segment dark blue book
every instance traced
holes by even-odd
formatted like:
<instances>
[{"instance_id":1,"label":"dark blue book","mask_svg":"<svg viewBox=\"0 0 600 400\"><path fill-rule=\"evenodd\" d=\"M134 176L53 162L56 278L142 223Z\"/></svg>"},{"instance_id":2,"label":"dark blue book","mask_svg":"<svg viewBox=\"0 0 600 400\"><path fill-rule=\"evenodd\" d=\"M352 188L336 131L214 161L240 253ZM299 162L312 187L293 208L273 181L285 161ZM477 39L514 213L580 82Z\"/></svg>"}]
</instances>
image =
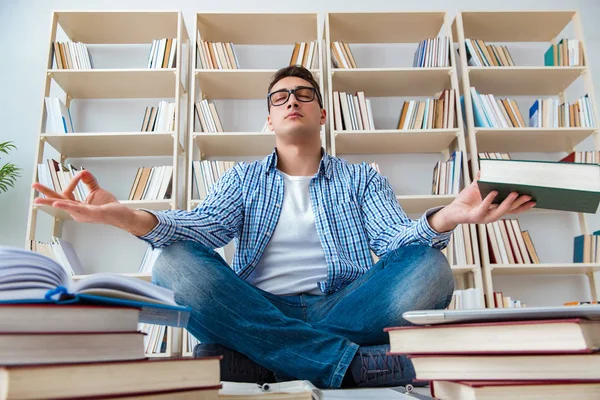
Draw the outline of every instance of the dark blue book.
<instances>
[{"instance_id":1,"label":"dark blue book","mask_svg":"<svg viewBox=\"0 0 600 400\"><path fill-rule=\"evenodd\" d=\"M103 305L140 308L140 322L179 327L186 327L191 309L177 304L174 299L174 293L170 290L139 279L112 273L101 273L89 275L75 282L64 268L53 259L32 251L8 247L0 247L0 304L58 304Z\"/></svg>"}]
</instances>

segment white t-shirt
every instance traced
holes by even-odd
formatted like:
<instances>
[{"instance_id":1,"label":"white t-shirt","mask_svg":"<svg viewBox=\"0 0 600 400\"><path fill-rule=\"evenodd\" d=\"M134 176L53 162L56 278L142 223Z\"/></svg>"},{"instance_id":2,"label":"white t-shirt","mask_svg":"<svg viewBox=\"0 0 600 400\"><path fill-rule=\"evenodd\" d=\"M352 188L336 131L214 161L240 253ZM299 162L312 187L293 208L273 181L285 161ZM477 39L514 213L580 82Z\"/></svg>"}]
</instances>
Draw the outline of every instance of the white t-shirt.
<instances>
[{"instance_id":1,"label":"white t-shirt","mask_svg":"<svg viewBox=\"0 0 600 400\"><path fill-rule=\"evenodd\" d=\"M279 219L274 232L263 254L256 267L246 281L261 289L276 295L297 295L303 293L315 295L324 295L316 283L327 279L327 268L324 251L317 233L314 215L310 198L309 185L312 176L290 176L279 171L284 179L284 196Z\"/></svg>"}]
</instances>

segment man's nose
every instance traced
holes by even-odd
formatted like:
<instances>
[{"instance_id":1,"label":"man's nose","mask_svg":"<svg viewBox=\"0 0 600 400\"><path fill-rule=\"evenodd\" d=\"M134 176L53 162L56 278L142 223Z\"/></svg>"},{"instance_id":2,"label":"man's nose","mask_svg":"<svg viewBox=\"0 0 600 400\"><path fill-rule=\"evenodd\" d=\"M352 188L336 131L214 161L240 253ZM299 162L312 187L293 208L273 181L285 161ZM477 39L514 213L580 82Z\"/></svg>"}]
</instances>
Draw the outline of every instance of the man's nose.
<instances>
[{"instance_id":1,"label":"man's nose","mask_svg":"<svg viewBox=\"0 0 600 400\"><path fill-rule=\"evenodd\" d=\"M299 103L296 98L295 93L291 93L288 102L288 109L292 107L296 107L296 109L299 105Z\"/></svg>"}]
</instances>

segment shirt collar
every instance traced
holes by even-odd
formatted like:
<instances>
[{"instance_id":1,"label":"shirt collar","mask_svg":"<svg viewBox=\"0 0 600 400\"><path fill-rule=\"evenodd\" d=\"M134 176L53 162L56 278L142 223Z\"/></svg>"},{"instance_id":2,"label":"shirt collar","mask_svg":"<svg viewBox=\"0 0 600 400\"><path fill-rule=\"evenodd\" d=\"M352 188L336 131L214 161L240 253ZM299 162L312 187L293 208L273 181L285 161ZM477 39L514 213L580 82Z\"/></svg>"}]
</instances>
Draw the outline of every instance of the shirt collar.
<instances>
[{"instance_id":1,"label":"shirt collar","mask_svg":"<svg viewBox=\"0 0 600 400\"><path fill-rule=\"evenodd\" d=\"M331 179L332 175L332 167L331 156L325 152L325 151L321 146L321 153L322 157L320 161L318 170L317 174L325 176L327 179ZM269 155L262 161L267 170L267 173L273 172L276 168L277 164L277 148L275 147L270 155Z\"/></svg>"}]
</instances>

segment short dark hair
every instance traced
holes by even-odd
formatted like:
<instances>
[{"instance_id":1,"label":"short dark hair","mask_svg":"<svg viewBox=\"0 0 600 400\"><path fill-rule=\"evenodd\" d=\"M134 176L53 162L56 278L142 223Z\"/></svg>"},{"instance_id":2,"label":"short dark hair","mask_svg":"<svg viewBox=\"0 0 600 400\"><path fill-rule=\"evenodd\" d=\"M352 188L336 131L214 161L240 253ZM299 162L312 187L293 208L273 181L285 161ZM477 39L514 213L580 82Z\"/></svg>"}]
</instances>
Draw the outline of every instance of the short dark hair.
<instances>
[{"instance_id":1,"label":"short dark hair","mask_svg":"<svg viewBox=\"0 0 600 400\"><path fill-rule=\"evenodd\" d=\"M317 100L321 108L323 108L322 96L320 90L319 84L315 79L310 71L304 67L299 65L292 65L280 69L274 74L269 85L267 93L270 93L272 88L277 82L284 78L289 77L297 77L305 80L309 82L316 90L316 94ZM268 108L270 111L270 103L267 97L267 102Z\"/></svg>"}]
</instances>

